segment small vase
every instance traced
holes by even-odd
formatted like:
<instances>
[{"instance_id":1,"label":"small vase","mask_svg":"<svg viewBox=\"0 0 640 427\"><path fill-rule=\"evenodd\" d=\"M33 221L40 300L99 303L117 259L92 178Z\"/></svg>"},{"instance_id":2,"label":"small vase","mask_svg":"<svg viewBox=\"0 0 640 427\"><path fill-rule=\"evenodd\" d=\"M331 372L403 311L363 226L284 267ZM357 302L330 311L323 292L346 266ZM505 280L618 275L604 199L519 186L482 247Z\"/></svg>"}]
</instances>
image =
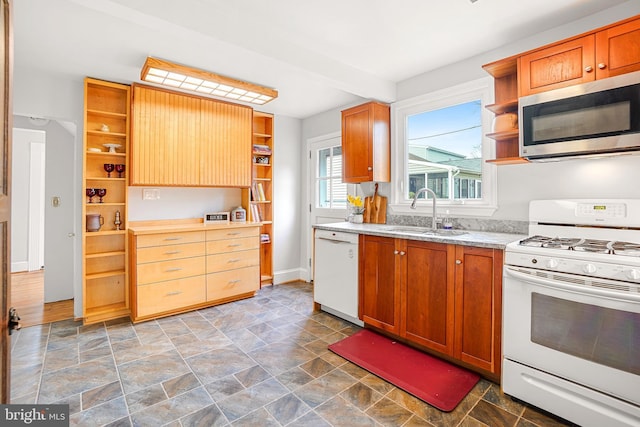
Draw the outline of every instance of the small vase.
<instances>
[{"instance_id":1,"label":"small vase","mask_svg":"<svg viewBox=\"0 0 640 427\"><path fill-rule=\"evenodd\" d=\"M363 214L354 213L352 217L351 218L351 222L354 223L360 224L363 223Z\"/></svg>"}]
</instances>

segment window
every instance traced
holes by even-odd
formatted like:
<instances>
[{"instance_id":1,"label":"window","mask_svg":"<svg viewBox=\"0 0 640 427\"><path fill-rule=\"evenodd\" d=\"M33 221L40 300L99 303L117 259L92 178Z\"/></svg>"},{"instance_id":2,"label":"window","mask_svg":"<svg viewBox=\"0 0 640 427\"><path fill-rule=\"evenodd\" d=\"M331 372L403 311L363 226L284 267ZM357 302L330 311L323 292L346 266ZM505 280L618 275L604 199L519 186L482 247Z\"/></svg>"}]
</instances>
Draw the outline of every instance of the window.
<instances>
[{"instance_id":1,"label":"window","mask_svg":"<svg viewBox=\"0 0 640 427\"><path fill-rule=\"evenodd\" d=\"M396 103L392 107L393 122L394 148L394 182L399 184L392 187L393 208L399 212L419 213L420 209L414 211L408 209L417 191L425 187L433 190L437 197L437 206L446 206L452 214L491 215L495 209L496 193L495 189L496 173L495 166L487 163L485 159L492 158L495 148L492 140L486 138L492 116L484 106L492 101L493 91L491 78L486 78ZM419 199L429 197L427 193L421 193Z\"/></svg>"},{"instance_id":2,"label":"window","mask_svg":"<svg viewBox=\"0 0 640 427\"><path fill-rule=\"evenodd\" d=\"M317 207L321 208L340 209L346 209L347 199L347 184L342 182L342 150L341 146L336 146L325 148L318 150L317 158L318 164L317 170L318 174L316 178L317 184Z\"/></svg>"}]
</instances>

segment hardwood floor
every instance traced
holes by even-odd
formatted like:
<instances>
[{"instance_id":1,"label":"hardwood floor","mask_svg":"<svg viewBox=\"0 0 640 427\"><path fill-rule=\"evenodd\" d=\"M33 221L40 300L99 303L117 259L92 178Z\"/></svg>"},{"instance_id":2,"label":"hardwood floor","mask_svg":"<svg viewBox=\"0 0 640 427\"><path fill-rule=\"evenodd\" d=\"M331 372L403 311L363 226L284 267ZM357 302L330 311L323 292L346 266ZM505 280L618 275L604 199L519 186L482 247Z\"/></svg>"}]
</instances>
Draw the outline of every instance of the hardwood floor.
<instances>
[{"instance_id":1,"label":"hardwood floor","mask_svg":"<svg viewBox=\"0 0 640 427\"><path fill-rule=\"evenodd\" d=\"M11 306L15 307L21 319L20 324L24 327L38 325L73 318L73 299L49 303L44 304L44 270L38 270L40 271L15 273L11 274Z\"/></svg>"}]
</instances>

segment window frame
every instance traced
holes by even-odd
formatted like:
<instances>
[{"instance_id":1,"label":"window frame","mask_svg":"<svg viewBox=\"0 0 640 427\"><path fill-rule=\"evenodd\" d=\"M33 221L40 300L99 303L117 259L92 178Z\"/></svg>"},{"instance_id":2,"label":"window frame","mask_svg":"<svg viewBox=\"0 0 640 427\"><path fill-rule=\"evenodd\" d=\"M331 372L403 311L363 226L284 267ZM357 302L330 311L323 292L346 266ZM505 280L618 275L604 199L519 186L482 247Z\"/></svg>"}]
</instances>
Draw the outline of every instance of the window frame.
<instances>
[{"instance_id":1,"label":"window frame","mask_svg":"<svg viewBox=\"0 0 640 427\"><path fill-rule=\"evenodd\" d=\"M392 119L391 132L394 143L391 155L392 169L391 202L390 206L395 213L427 216L431 216L431 201L420 199L415 210L410 208L411 200L404 200L404 193L405 181L408 176L408 166L406 152L406 126L408 116L443 108L479 99L481 103L482 147L482 199L454 200L437 199L438 215L446 208L453 216L491 216L497 209L497 168L495 164L486 162L486 160L495 158L495 141L486 137L494 116L485 106L494 102L494 94L493 79L486 77L397 102L391 105L391 113Z\"/></svg>"}]
</instances>

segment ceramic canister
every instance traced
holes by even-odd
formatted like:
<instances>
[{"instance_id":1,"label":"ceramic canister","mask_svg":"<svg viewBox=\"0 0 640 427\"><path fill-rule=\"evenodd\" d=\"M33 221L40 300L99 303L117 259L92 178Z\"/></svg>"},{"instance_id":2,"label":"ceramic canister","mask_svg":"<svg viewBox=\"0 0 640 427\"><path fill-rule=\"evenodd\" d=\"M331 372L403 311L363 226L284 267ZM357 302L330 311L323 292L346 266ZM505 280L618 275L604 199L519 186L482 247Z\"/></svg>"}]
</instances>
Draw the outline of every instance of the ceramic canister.
<instances>
[{"instance_id":1,"label":"ceramic canister","mask_svg":"<svg viewBox=\"0 0 640 427\"><path fill-rule=\"evenodd\" d=\"M96 214L86 214L86 228L88 232L95 232L99 231L101 227L104 223L104 219L100 214L94 213Z\"/></svg>"}]
</instances>

